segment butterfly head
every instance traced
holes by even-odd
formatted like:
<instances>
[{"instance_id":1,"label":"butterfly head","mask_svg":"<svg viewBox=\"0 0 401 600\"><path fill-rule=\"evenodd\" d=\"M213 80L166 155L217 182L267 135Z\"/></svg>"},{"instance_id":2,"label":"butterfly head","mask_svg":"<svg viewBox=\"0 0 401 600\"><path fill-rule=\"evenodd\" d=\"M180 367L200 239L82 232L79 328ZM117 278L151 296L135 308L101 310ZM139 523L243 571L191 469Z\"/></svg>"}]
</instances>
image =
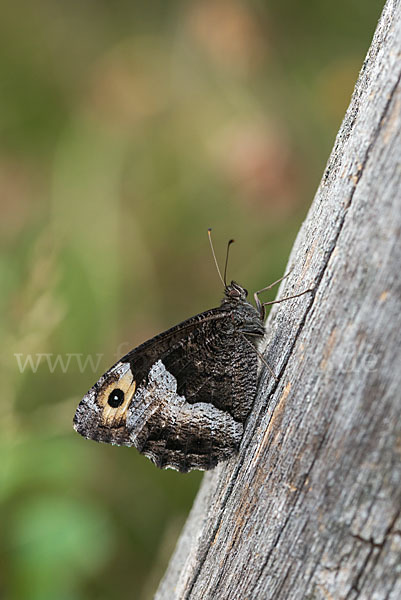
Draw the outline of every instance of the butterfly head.
<instances>
[{"instance_id":1,"label":"butterfly head","mask_svg":"<svg viewBox=\"0 0 401 600\"><path fill-rule=\"evenodd\" d=\"M248 291L244 288L232 280L231 283L225 286L225 296L224 300L227 301L227 300L232 301L237 301L242 302L246 300L248 295Z\"/></svg>"}]
</instances>

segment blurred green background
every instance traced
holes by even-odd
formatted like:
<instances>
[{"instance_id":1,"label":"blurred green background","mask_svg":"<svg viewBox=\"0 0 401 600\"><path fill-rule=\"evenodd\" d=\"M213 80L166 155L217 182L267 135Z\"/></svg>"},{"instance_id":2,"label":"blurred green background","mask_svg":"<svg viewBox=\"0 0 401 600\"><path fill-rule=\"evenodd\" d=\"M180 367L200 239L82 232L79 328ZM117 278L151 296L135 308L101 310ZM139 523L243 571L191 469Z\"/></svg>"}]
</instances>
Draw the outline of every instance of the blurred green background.
<instances>
[{"instance_id":1,"label":"blurred green background","mask_svg":"<svg viewBox=\"0 0 401 600\"><path fill-rule=\"evenodd\" d=\"M149 599L157 586L199 485L202 475L160 471L133 449L110 447L85 440L72 431L72 418L79 399L103 372L133 346L175 323L219 303L222 292L207 242L207 227L213 227L216 252L222 262L227 239L235 237L228 274L253 291L281 276L291 245L313 197L383 5L371 0L245 2L222 0L128 2L123 0L66 2L4 0L0 24L0 81L1 323L2 350L0 448L0 597L14 600Z\"/></svg>"}]
</instances>

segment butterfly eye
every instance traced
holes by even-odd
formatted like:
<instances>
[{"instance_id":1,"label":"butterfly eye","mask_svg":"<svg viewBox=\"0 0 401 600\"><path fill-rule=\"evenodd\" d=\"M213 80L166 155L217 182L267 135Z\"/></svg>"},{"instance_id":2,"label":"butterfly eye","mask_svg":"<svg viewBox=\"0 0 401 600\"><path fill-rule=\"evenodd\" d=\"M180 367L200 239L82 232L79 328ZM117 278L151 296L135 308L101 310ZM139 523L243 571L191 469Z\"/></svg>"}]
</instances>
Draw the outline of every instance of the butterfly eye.
<instances>
[{"instance_id":1,"label":"butterfly eye","mask_svg":"<svg viewBox=\"0 0 401 600\"><path fill-rule=\"evenodd\" d=\"M233 298L238 298L245 297L245 299L248 295L248 291L244 288L243 288L234 282L232 282L230 287L229 290L229 296Z\"/></svg>"},{"instance_id":2,"label":"butterfly eye","mask_svg":"<svg viewBox=\"0 0 401 600\"><path fill-rule=\"evenodd\" d=\"M118 389L115 389L109 394L108 399L108 404L113 408L117 408L123 404L124 400L124 392L120 389L116 388Z\"/></svg>"}]
</instances>

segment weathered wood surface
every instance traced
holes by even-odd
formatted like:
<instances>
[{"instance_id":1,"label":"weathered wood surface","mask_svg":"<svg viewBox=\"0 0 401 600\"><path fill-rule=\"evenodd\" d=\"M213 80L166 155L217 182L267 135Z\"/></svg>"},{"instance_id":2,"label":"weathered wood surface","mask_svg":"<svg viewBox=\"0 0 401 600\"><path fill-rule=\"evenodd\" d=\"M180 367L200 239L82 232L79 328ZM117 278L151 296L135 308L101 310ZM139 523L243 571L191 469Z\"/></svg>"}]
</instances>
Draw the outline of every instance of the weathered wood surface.
<instances>
[{"instance_id":1,"label":"weathered wood surface","mask_svg":"<svg viewBox=\"0 0 401 600\"><path fill-rule=\"evenodd\" d=\"M280 288L280 297L313 285L315 293L276 306L269 317L265 357L279 375L278 383L263 372L259 392L238 457L206 474L193 508L156 596L157 600L212 599L401 599L401 349L401 24L400 1L389 1L386 5L311 210L297 238L289 263L296 268Z\"/></svg>"}]
</instances>

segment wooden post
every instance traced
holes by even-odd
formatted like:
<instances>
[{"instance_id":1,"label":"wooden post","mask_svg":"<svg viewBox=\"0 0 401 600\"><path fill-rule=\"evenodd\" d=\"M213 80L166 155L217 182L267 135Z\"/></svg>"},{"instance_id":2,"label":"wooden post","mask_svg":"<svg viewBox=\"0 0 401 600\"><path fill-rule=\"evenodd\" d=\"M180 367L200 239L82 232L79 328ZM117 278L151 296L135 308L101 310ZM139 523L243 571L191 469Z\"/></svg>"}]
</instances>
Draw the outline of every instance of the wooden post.
<instances>
[{"instance_id":1,"label":"wooden post","mask_svg":"<svg viewBox=\"0 0 401 600\"><path fill-rule=\"evenodd\" d=\"M269 317L264 356L280 378L275 382L265 368L261 376L259 391L238 456L205 475L196 500L156 596L157 600L212 599L401 599L401 587L401 153L401 16L399 0L389 0L385 7L310 212L299 233L288 264L295 268L280 288L280 297L314 286L315 292L274 307Z\"/></svg>"}]
</instances>

